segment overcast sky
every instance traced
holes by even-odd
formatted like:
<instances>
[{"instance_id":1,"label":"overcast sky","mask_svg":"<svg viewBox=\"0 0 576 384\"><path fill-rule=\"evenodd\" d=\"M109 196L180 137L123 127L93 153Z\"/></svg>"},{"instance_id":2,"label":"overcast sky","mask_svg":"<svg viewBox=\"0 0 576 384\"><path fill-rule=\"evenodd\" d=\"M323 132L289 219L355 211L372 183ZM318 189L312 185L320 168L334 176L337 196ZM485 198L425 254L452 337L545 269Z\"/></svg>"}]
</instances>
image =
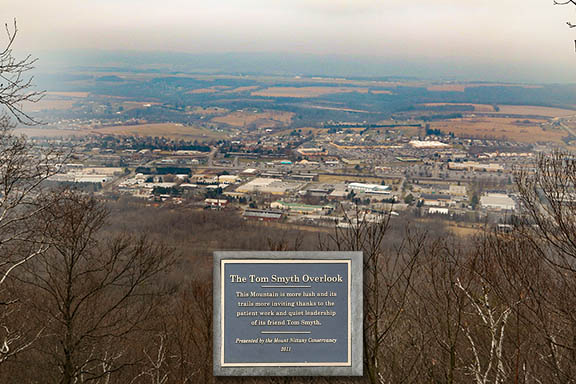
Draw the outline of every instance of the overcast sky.
<instances>
[{"instance_id":1,"label":"overcast sky","mask_svg":"<svg viewBox=\"0 0 576 384\"><path fill-rule=\"evenodd\" d=\"M2 0L2 14L5 21L17 18L21 32L17 43L19 49L30 51L84 49L158 51L177 51L195 53L220 52L296 52L312 54L347 54L413 60L453 60L544 67L552 71L565 74L567 80L576 80L576 55L573 41L576 37L576 30L569 30L565 22L573 18L576 23L576 7L555 7L550 0L279 0Z\"/></svg>"}]
</instances>

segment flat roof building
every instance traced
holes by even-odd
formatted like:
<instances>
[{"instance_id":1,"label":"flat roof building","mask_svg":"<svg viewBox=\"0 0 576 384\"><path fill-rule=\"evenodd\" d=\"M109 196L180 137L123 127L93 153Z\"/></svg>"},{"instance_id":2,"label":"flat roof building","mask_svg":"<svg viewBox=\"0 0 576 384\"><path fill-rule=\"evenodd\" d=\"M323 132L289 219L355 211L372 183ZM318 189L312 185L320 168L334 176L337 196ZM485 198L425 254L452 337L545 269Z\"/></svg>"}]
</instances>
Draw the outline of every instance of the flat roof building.
<instances>
[{"instance_id":1,"label":"flat roof building","mask_svg":"<svg viewBox=\"0 0 576 384\"><path fill-rule=\"evenodd\" d=\"M500 193L487 193L480 198L480 203L483 208L501 210L516 210L516 204L514 200L506 194Z\"/></svg>"}]
</instances>

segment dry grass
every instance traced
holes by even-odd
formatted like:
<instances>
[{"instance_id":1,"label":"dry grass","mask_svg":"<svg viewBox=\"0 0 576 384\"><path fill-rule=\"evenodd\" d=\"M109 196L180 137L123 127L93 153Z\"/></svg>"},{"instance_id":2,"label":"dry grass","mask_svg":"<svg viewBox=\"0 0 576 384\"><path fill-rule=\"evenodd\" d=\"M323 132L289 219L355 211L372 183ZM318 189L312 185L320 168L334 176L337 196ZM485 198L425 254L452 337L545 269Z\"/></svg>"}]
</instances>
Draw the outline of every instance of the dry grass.
<instances>
[{"instance_id":1,"label":"dry grass","mask_svg":"<svg viewBox=\"0 0 576 384\"><path fill-rule=\"evenodd\" d=\"M447 229L455 235L459 237L469 237L478 235L482 233L484 229L480 228L472 227L467 227L455 225L449 225L448 224Z\"/></svg>"},{"instance_id":2,"label":"dry grass","mask_svg":"<svg viewBox=\"0 0 576 384\"><path fill-rule=\"evenodd\" d=\"M89 96L89 92L57 92L49 91L51 92L47 92L47 96L59 96L68 97L81 98L85 98Z\"/></svg>"},{"instance_id":3,"label":"dry grass","mask_svg":"<svg viewBox=\"0 0 576 384\"><path fill-rule=\"evenodd\" d=\"M559 129L549 129L545 130L539 125L546 122L546 120L532 119L525 123L519 123L520 120L513 118L492 118L488 117L480 118L472 118L454 119L430 123L432 129L439 129L445 133L452 132L456 135L462 137L497 139L516 141L526 143L551 142L562 143L562 138L568 134L564 131Z\"/></svg>"},{"instance_id":4,"label":"dry grass","mask_svg":"<svg viewBox=\"0 0 576 384\"><path fill-rule=\"evenodd\" d=\"M427 218L415 219L415 221L422 224L426 226L432 227L436 226L443 224L448 231L452 232L455 236L460 237L468 237L477 235L483 232L483 228L480 226L466 226L462 224L456 224L447 220L435 218Z\"/></svg>"},{"instance_id":5,"label":"dry grass","mask_svg":"<svg viewBox=\"0 0 576 384\"><path fill-rule=\"evenodd\" d=\"M576 111L572 110L557 108L548 107L532 106L525 106L503 105L499 105L500 111L497 113L504 114L531 115L535 116L554 117L561 117L572 116L576 115Z\"/></svg>"},{"instance_id":6,"label":"dry grass","mask_svg":"<svg viewBox=\"0 0 576 384\"><path fill-rule=\"evenodd\" d=\"M225 137L225 134L196 127L185 126L181 124L171 123L161 123L157 124L146 124L97 128L90 130L91 133L100 134L125 135L144 136L160 136L174 138L179 138L189 140L207 141L220 139Z\"/></svg>"},{"instance_id":7,"label":"dry grass","mask_svg":"<svg viewBox=\"0 0 576 384\"><path fill-rule=\"evenodd\" d=\"M257 89L261 87L257 86L242 86L244 87L239 87L225 91L225 93L238 93L256 90Z\"/></svg>"},{"instance_id":8,"label":"dry grass","mask_svg":"<svg viewBox=\"0 0 576 384\"><path fill-rule=\"evenodd\" d=\"M436 84L427 86L427 90L430 91L456 92L464 92L467 88L484 87L511 87L534 88L541 88L540 86L524 85L513 84L497 83L447 83L443 84Z\"/></svg>"},{"instance_id":9,"label":"dry grass","mask_svg":"<svg viewBox=\"0 0 576 384\"><path fill-rule=\"evenodd\" d=\"M420 105L427 107L457 106L470 106L474 107L474 111L477 112L494 112L494 109L492 105L483 104L461 103L425 103Z\"/></svg>"},{"instance_id":10,"label":"dry grass","mask_svg":"<svg viewBox=\"0 0 576 384\"><path fill-rule=\"evenodd\" d=\"M146 102L130 101L125 101L120 104L124 109L124 111L126 111L135 109L146 108L149 104L150 106L155 105L159 105L162 103L156 102Z\"/></svg>"},{"instance_id":11,"label":"dry grass","mask_svg":"<svg viewBox=\"0 0 576 384\"><path fill-rule=\"evenodd\" d=\"M43 98L34 103L25 103L24 108L28 113L32 113L49 110L64 110L71 109L75 103L87 97L90 94L86 92L46 92Z\"/></svg>"},{"instance_id":12,"label":"dry grass","mask_svg":"<svg viewBox=\"0 0 576 384\"><path fill-rule=\"evenodd\" d=\"M203 88L199 89L196 89L186 92L188 94L203 94L216 93L220 91L218 89L210 88Z\"/></svg>"},{"instance_id":13,"label":"dry grass","mask_svg":"<svg viewBox=\"0 0 576 384\"><path fill-rule=\"evenodd\" d=\"M205 141L216 140L227 137L223 133L211 131L195 127L190 127L172 123L162 123L160 124L147 124L124 126L118 126L76 130L58 129L26 128L21 128L14 130L19 134L24 134L30 137L65 137L74 136L103 135L107 134L114 135L126 136L130 135L135 136L141 136L166 137L178 139Z\"/></svg>"},{"instance_id":14,"label":"dry grass","mask_svg":"<svg viewBox=\"0 0 576 384\"><path fill-rule=\"evenodd\" d=\"M34 103L26 103L24 106L24 110L29 113L33 113L48 110L64 110L71 109L78 100L71 99L67 99L53 98L47 96L38 101Z\"/></svg>"},{"instance_id":15,"label":"dry grass","mask_svg":"<svg viewBox=\"0 0 576 384\"><path fill-rule=\"evenodd\" d=\"M54 138L61 137L82 136L86 136L90 134L88 130L66 130L62 129L24 128L18 128L13 131L17 134L25 135L32 138L37 137L43 137Z\"/></svg>"},{"instance_id":16,"label":"dry grass","mask_svg":"<svg viewBox=\"0 0 576 384\"><path fill-rule=\"evenodd\" d=\"M267 128L283 126L290 124L294 115L292 112L274 111L252 112L254 111L236 111L223 116L216 117L212 119L213 122L225 124L236 127L243 127L249 125L254 124L260 128Z\"/></svg>"},{"instance_id":17,"label":"dry grass","mask_svg":"<svg viewBox=\"0 0 576 384\"><path fill-rule=\"evenodd\" d=\"M301 130L303 135L308 135L309 131L311 134L315 136L323 134L327 134L328 130L327 128L309 127L303 127L301 128L296 128L296 130ZM283 129L278 131L272 132L269 134L272 135L279 136L288 135L293 132L295 128L291 128L287 129Z\"/></svg>"},{"instance_id":18,"label":"dry grass","mask_svg":"<svg viewBox=\"0 0 576 384\"><path fill-rule=\"evenodd\" d=\"M208 115L221 115L229 112L229 110L224 108L218 107L195 107L189 112L193 114Z\"/></svg>"},{"instance_id":19,"label":"dry grass","mask_svg":"<svg viewBox=\"0 0 576 384\"><path fill-rule=\"evenodd\" d=\"M475 112L482 113L509 115L525 115L547 117L563 117L576 115L576 110L572 110L559 108L537 106L515 105L498 105L500 111L495 111L493 105L484 104L462 103L425 103L421 106L430 107L453 106L473 106Z\"/></svg>"},{"instance_id":20,"label":"dry grass","mask_svg":"<svg viewBox=\"0 0 576 384\"><path fill-rule=\"evenodd\" d=\"M358 113L371 113L371 112L364 110L352 109L348 108L336 107L323 106L313 105L305 105L306 108L315 109L327 110L340 111Z\"/></svg>"},{"instance_id":21,"label":"dry grass","mask_svg":"<svg viewBox=\"0 0 576 384\"><path fill-rule=\"evenodd\" d=\"M353 92L366 93L370 92L368 88L340 87L272 87L250 93L252 96L273 97L302 98L311 98L326 95L340 93L348 93Z\"/></svg>"}]
</instances>

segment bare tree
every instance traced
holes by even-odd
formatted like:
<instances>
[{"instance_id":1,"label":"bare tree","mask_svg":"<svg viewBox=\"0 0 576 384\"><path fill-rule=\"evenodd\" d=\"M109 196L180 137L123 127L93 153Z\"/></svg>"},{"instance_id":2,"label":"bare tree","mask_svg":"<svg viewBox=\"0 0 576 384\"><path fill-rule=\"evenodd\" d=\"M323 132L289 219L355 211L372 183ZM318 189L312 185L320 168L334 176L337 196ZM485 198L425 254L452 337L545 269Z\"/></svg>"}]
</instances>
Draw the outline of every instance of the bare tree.
<instances>
[{"instance_id":1,"label":"bare tree","mask_svg":"<svg viewBox=\"0 0 576 384\"><path fill-rule=\"evenodd\" d=\"M526 215L522 229L526 239L531 240L533 245L544 259L556 268L563 270L572 274L576 274L576 159L572 154L561 152L556 152L550 155L540 155L537 160L534 169L520 169L516 174L517 185Z\"/></svg>"},{"instance_id":2,"label":"bare tree","mask_svg":"<svg viewBox=\"0 0 576 384\"><path fill-rule=\"evenodd\" d=\"M49 151L42 156L38 155L24 138L14 136L5 125L0 128L0 329L0 342L3 346L0 350L0 363L29 346L35 336L26 337L18 325L24 325L9 321L20 309L18 291L9 289L7 279L17 268L46 251L47 247L43 234L37 231L32 225L39 215L51 202L46 198L42 183L56 171L55 160L63 157L56 151ZM7 117L0 117L0 126L5 121Z\"/></svg>"},{"instance_id":3,"label":"bare tree","mask_svg":"<svg viewBox=\"0 0 576 384\"><path fill-rule=\"evenodd\" d=\"M574 383L575 371L570 344L575 335L571 318L573 309L576 305L570 286L565 283L566 279L558 277L558 271L542 257L534 248L533 239L527 239L523 233L494 233L485 236L481 252L481 261L484 266L482 275L490 285L491 300L495 300L495 295L502 308L509 307L512 311L507 325L508 351L502 357L507 363L511 374L507 380L516 383L529 382Z\"/></svg>"},{"instance_id":4,"label":"bare tree","mask_svg":"<svg viewBox=\"0 0 576 384\"><path fill-rule=\"evenodd\" d=\"M334 231L328 236L328 242L320 241L321 249L335 249L341 251L362 251L364 271L364 359L369 382L374 384L394 381L390 368L396 362L386 361L394 357L393 353L386 355L386 345L391 343L391 337L404 312L416 263L423 250L426 234L407 231L396 249L384 245L390 222L390 214L382 214L374 215L363 210L357 205L351 213L344 211L344 220L335 226Z\"/></svg>"},{"instance_id":5,"label":"bare tree","mask_svg":"<svg viewBox=\"0 0 576 384\"><path fill-rule=\"evenodd\" d=\"M539 266L538 274L533 273L530 279L521 280L532 296L526 307L534 324L533 330L543 339L542 345L547 352L540 357L546 363L548 374L555 382L566 383L576 381L576 314L574 310L576 303L576 159L573 154L565 152L555 152L551 154L541 154L531 169L521 169L516 172L516 180L524 214L516 234L522 242L528 245L528 252L523 252L532 257L531 264ZM536 281L538 275L545 276Z\"/></svg>"},{"instance_id":6,"label":"bare tree","mask_svg":"<svg viewBox=\"0 0 576 384\"><path fill-rule=\"evenodd\" d=\"M12 29L6 24L7 43L0 52L0 251L16 242L24 241L28 243L32 240L24 224L43 208L39 203L40 184L57 171L57 165L62 159L60 151L50 150L45 152L35 151L28 141L24 138L13 134L14 120L26 124L37 124L35 120L23 111L21 103L38 101L44 92L32 91L32 77L26 74L31 71L36 60L29 55L22 59L17 59L13 54L13 46L18 30L15 20ZM10 272L34 256L42 252L42 246L31 253L18 258L9 257L5 254L0 257L0 285L4 283ZM5 253L15 253L11 249Z\"/></svg>"},{"instance_id":7,"label":"bare tree","mask_svg":"<svg viewBox=\"0 0 576 384\"><path fill-rule=\"evenodd\" d=\"M420 375L429 377L432 382L443 382L449 384L458 382L461 377L465 359L462 343L462 327L465 321L465 312L469 306L465 294L456 286L456 282L460 280L464 287L469 287L470 281L469 274L464 273L466 260L466 254L462 252L459 246L447 239L441 239L432 242L426 247L424 259L420 264L421 270L417 278L412 284L412 289L410 301L410 318L408 322L411 329L407 331L421 359L420 366L417 370Z\"/></svg>"},{"instance_id":8,"label":"bare tree","mask_svg":"<svg viewBox=\"0 0 576 384\"><path fill-rule=\"evenodd\" d=\"M19 122L27 125L36 124L39 122L24 111L23 105L28 102L37 102L43 96L44 92L33 89L33 77L28 75L33 68L37 60L30 55L20 59L16 58L13 54L13 47L18 31L16 20L14 20L12 27L5 23L5 27L7 38L7 42L0 53L0 105L5 108L7 113L13 117Z\"/></svg>"},{"instance_id":9,"label":"bare tree","mask_svg":"<svg viewBox=\"0 0 576 384\"><path fill-rule=\"evenodd\" d=\"M506 382L507 378L508 372L504 364L504 342L506 334L506 328L512 309L511 307L496 305L491 296L491 288L481 279L479 292L473 292L464 286L458 278L456 282L456 287L463 291L471 304L472 310L471 315L479 316L480 322L473 322L474 325L466 324L461 325L462 330L469 342L473 357L472 362L467 366L476 384L485 384L492 383L497 384ZM489 341L482 351L481 341L474 334L474 328L477 327L487 331L488 337L483 337Z\"/></svg>"},{"instance_id":10,"label":"bare tree","mask_svg":"<svg viewBox=\"0 0 576 384\"><path fill-rule=\"evenodd\" d=\"M156 374L155 378L164 377L158 375L156 366L162 368L170 381L184 384L189 383L213 383L212 368L212 291L209 283L193 282L186 285L170 304L167 311L168 315L163 320L162 333L163 337L158 337L153 348L159 352L163 344L167 356L164 357L164 367L157 366L161 356L156 353L155 366L151 361L143 367L141 374L151 376L146 372L152 372Z\"/></svg>"},{"instance_id":11,"label":"bare tree","mask_svg":"<svg viewBox=\"0 0 576 384\"><path fill-rule=\"evenodd\" d=\"M558 6L575 5L576 5L576 1L572 0L559 1L555 0L554 0L553 4ZM576 28L576 24L570 21L567 21L566 23L570 29L575 28ZM575 41L575 50L576 48L576 39Z\"/></svg>"},{"instance_id":12,"label":"bare tree","mask_svg":"<svg viewBox=\"0 0 576 384\"><path fill-rule=\"evenodd\" d=\"M99 233L107 218L107 210L91 197L68 191L61 199L41 212L38 224L46 235L49 249L24 266L17 278L32 287L36 299L31 303L40 321L44 322L45 333L37 346L51 362L53 380L62 383L92 382L120 372L134 357L126 341L145 327L146 321L156 313L158 296L162 291L162 285L158 278L170 265L172 260L172 250L161 244L152 242L143 236L135 237L121 234L107 239L100 238Z\"/></svg>"},{"instance_id":13,"label":"bare tree","mask_svg":"<svg viewBox=\"0 0 576 384\"><path fill-rule=\"evenodd\" d=\"M51 204L42 186L49 177L58 172L59 166L67 157L60 151L53 148L41 151L35 148L23 137L13 134L14 123L33 124L39 123L23 110L23 103L39 101L43 93L33 90L32 77L28 76L36 60L30 56L18 60L13 54L13 46L18 30L15 20L11 29L6 23L7 41L0 53L0 330L0 363L29 346L38 335L28 334L21 329L22 324L12 321L19 309L17 290L10 290L7 286L9 276L20 266L41 254L47 249L43 235L35 231L31 225L41 211Z\"/></svg>"}]
</instances>

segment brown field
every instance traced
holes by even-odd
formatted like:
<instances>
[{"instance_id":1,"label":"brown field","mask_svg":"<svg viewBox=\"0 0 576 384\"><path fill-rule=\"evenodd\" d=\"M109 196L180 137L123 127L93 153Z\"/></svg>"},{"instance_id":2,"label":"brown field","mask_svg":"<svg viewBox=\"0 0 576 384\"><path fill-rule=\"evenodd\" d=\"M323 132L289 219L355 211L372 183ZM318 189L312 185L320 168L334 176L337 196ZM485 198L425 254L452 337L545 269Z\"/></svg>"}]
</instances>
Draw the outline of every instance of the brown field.
<instances>
[{"instance_id":1,"label":"brown field","mask_svg":"<svg viewBox=\"0 0 576 384\"><path fill-rule=\"evenodd\" d=\"M224 116L215 117L211 120L214 122L221 123L237 127L242 127L247 125L254 124L261 128L265 128L283 126L291 123L294 113L290 112L274 111L253 112L251 111L236 111Z\"/></svg>"},{"instance_id":2,"label":"brown field","mask_svg":"<svg viewBox=\"0 0 576 384\"><path fill-rule=\"evenodd\" d=\"M420 105L427 107L451 106L473 106L475 112L494 112L494 109L492 105L483 104L461 103L425 103Z\"/></svg>"},{"instance_id":3,"label":"brown field","mask_svg":"<svg viewBox=\"0 0 576 384\"><path fill-rule=\"evenodd\" d=\"M59 137L76 136L99 135L107 134L114 135L154 136L159 136L190 140L206 141L217 140L225 137L225 134L211 131L195 127L188 127L180 124L168 123L162 123L160 124L146 124L126 126L118 126L76 130L54 129L30 128L19 128L14 131L19 134L24 134L30 137Z\"/></svg>"},{"instance_id":4,"label":"brown field","mask_svg":"<svg viewBox=\"0 0 576 384\"><path fill-rule=\"evenodd\" d=\"M229 110L224 108L218 107L195 107L189 112L193 114L210 115L219 115L224 114L229 112Z\"/></svg>"},{"instance_id":5,"label":"brown field","mask_svg":"<svg viewBox=\"0 0 576 384\"><path fill-rule=\"evenodd\" d=\"M156 102L146 102L130 101L126 101L119 104L124 108L124 112L125 111L136 109L145 108L147 104L148 105L160 105L160 103Z\"/></svg>"},{"instance_id":6,"label":"brown field","mask_svg":"<svg viewBox=\"0 0 576 384\"><path fill-rule=\"evenodd\" d=\"M465 92L466 88L483 87L496 87L494 86L503 87L511 87L534 88L541 88L540 86L526 85L515 84L495 83L448 83L444 84L439 84L429 85L426 90L433 91L460 92Z\"/></svg>"},{"instance_id":7,"label":"brown field","mask_svg":"<svg viewBox=\"0 0 576 384\"><path fill-rule=\"evenodd\" d=\"M200 89L196 89L186 92L188 94L199 94L216 93L220 91L218 89L210 88L204 88Z\"/></svg>"},{"instance_id":8,"label":"brown field","mask_svg":"<svg viewBox=\"0 0 576 384\"><path fill-rule=\"evenodd\" d=\"M371 113L371 112L364 110L360 110L347 108L335 107L322 106L312 105L304 105L304 107L314 109L330 110L337 111L351 112L358 113Z\"/></svg>"},{"instance_id":9,"label":"brown field","mask_svg":"<svg viewBox=\"0 0 576 384\"><path fill-rule=\"evenodd\" d=\"M368 93L368 88L340 87L272 87L250 93L252 96L275 97L302 98L308 98L317 97L323 95L354 92L364 93Z\"/></svg>"},{"instance_id":10,"label":"brown field","mask_svg":"<svg viewBox=\"0 0 576 384\"><path fill-rule=\"evenodd\" d=\"M500 111L497 113L504 114L508 114L529 115L551 117L563 117L576 115L576 110L572 110L557 108L548 107L532 106L525 106L503 105L499 105Z\"/></svg>"},{"instance_id":11,"label":"brown field","mask_svg":"<svg viewBox=\"0 0 576 384\"><path fill-rule=\"evenodd\" d=\"M237 93L249 91L252 91L261 87L257 86L242 86L244 87L239 87L225 91L225 93Z\"/></svg>"},{"instance_id":12,"label":"brown field","mask_svg":"<svg viewBox=\"0 0 576 384\"><path fill-rule=\"evenodd\" d=\"M64 110L71 109L78 100L70 99L66 99L54 98L47 96L38 101L34 103L27 103L23 106L25 111L31 113L38 112L46 110Z\"/></svg>"},{"instance_id":13,"label":"brown field","mask_svg":"<svg viewBox=\"0 0 576 384\"><path fill-rule=\"evenodd\" d=\"M436 226L439 224L444 225L446 229L456 236L459 237L465 237L474 236L480 234L483 230L483 226L466 226L459 224L455 224L447 220L428 218L422 218L420 219L415 219L416 222L423 224L427 226Z\"/></svg>"},{"instance_id":14,"label":"brown field","mask_svg":"<svg viewBox=\"0 0 576 384\"><path fill-rule=\"evenodd\" d=\"M328 130L328 129L324 128L312 127L303 127L301 128L297 128L302 130L302 133L307 135L309 131L311 131L313 136L314 135L326 134ZM294 129L295 128L288 128L290 129L285 129L278 131L277 131L270 133L272 135L281 136L290 134Z\"/></svg>"},{"instance_id":15,"label":"brown field","mask_svg":"<svg viewBox=\"0 0 576 384\"><path fill-rule=\"evenodd\" d=\"M17 134L22 134L32 138L37 137L42 137L55 138L60 137L81 136L85 136L90 135L90 130L70 130L51 128L17 128L13 131Z\"/></svg>"},{"instance_id":16,"label":"brown field","mask_svg":"<svg viewBox=\"0 0 576 384\"><path fill-rule=\"evenodd\" d=\"M195 127L185 126L181 124L169 123L161 123L157 124L149 124L107 127L93 129L89 131L94 134L130 135L139 136L160 136L185 139L190 140L207 141L220 139L225 137L225 134L208 130Z\"/></svg>"},{"instance_id":17,"label":"brown field","mask_svg":"<svg viewBox=\"0 0 576 384\"><path fill-rule=\"evenodd\" d=\"M46 94L38 101L34 103L29 102L24 104L24 110L29 113L33 113L48 110L64 110L71 109L75 103L82 99L87 97L90 94L86 92L46 92Z\"/></svg>"},{"instance_id":18,"label":"brown field","mask_svg":"<svg viewBox=\"0 0 576 384\"><path fill-rule=\"evenodd\" d=\"M498 105L500 111L495 111L492 105L484 104L460 103L424 103L419 105L430 107L439 106L452 106L469 105L475 107L475 112L482 113L489 113L494 114L494 113L506 115L526 115L548 117L563 117L576 115L576 110L548 107L535 106L513 105Z\"/></svg>"},{"instance_id":19,"label":"brown field","mask_svg":"<svg viewBox=\"0 0 576 384\"><path fill-rule=\"evenodd\" d=\"M85 98L90 94L87 92L55 92L49 91L51 92L47 92L47 96L59 96L68 97L81 98Z\"/></svg>"},{"instance_id":20,"label":"brown field","mask_svg":"<svg viewBox=\"0 0 576 384\"><path fill-rule=\"evenodd\" d=\"M470 227L461 226L457 225L453 225L449 224L446 228L455 235L459 237L469 237L478 235L482 233L483 229L482 228Z\"/></svg>"},{"instance_id":21,"label":"brown field","mask_svg":"<svg viewBox=\"0 0 576 384\"><path fill-rule=\"evenodd\" d=\"M440 129L444 133L453 132L458 136L476 138L485 138L502 139L527 143L546 142L553 142L562 143L562 138L567 135L565 131L561 130L544 130L539 126L547 120L531 119L529 123L523 124L517 123L519 119L511 118L494 118L486 117L484 118L474 118L454 119L429 123L432 129Z\"/></svg>"}]
</instances>

